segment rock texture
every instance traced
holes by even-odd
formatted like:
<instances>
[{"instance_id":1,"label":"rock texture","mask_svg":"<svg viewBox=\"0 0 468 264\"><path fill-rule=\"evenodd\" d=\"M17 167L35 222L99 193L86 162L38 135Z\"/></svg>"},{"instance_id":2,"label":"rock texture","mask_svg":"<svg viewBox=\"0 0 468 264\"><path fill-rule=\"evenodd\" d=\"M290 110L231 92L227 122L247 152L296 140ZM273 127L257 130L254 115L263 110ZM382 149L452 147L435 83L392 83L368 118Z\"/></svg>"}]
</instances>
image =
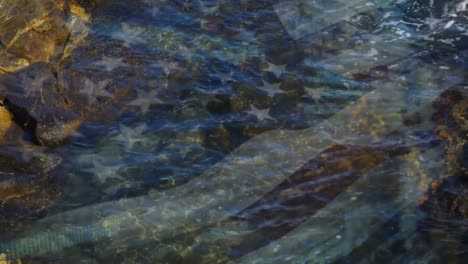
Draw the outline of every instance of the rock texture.
<instances>
[{"instance_id":1,"label":"rock texture","mask_svg":"<svg viewBox=\"0 0 468 264\"><path fill-rule=\"evenodd\" d=\"M0 139L3 138L6 132L10 127L12 124L12 119L11 114L4 106L0 106Z\"/></svg>"},{"instance_id":2,"label":"rock texture","mask_svg":"<svg viewBox=\"0 0 468 264\"><path fill-rule=\"evenodd\" d=\"M453 89L443 92L440 97L433 105L436 110L433 116L433 120L437 125L435 132L441 140L444 140L448 142L446 154L449 172L450 175L466 178L468 177L467 164L467 156L468 124L468 91L464 88Z\"/></svg>"},{"instance_id":3,"label":"rock texture","mask_svg":"<svg viewBox=\"0 0 468 264\"><path fill-rule=\"evenodd\" d=\"M467 140L468 124L467 120L468 106L468 93L464 88L447 90L443 93L438 100L434 102L434 107L436 111L433 116L433 120L438 124L436 132L440 139L448 141L446 150L447 168L449 176L440 182L433 183L424 200L419 209L423 212L423 217L419 224L419 231L426 236L431 245L436 251L436 262L463 263L468 256L467 252L468 234L468 195L467 154L468 149Z\"/></svg>"},{"instance_id":4,"label":"rock texture","mask_svg":"<svg viewBox=\"0 0 468 264\"><path fill-rule=\"evenodd\" d=\"M37 0L0 0L0 63L0 240L7 238L22 228L26 220L38 215L48 208L61 194L60 188L52 179L53 172L61 162L61 158L51 153L45 146L55 146L61 143L74 133L81 123L80 114L72 111L57 84L57 72L61 64L78 44L82 42L87 33L86 25L90 18L86 10L92 6L93 1ZM0 263L10 263L4 255L0 255Z\"/></svg>"},{"instance_id":5,"label":"rock texture","mask_svg":"<svg viewBox=\"0 0 468 264\"><path fill-rule=\"evenodd\" d=\"M87 18L82 9L74 3L78 1L32 0L4 0L0 2L0 31L5 33L0 36L0 74L11 73L26 67L37 62L48 62L61 57L63 53L67 50L67 46L72 45L78 40L71 35L75 26L76 18L83 19Z\"/></svg>"}]
</instances>

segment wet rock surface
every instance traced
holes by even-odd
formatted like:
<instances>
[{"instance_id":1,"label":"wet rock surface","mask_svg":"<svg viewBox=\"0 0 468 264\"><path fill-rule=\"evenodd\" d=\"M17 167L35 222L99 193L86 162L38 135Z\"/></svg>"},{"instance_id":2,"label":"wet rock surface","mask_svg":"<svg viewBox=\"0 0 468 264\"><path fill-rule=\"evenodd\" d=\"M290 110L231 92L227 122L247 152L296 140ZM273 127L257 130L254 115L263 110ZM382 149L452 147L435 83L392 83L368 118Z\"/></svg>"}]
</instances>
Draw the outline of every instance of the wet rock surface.
<instances>
[{"instance_id":1,"label":"wet rock surface","mask_svg":"<svg viewBox=\"0 0 468 264\"><path fill-rule=\"evenodd\" d=\"M56 90L56 80L53 74L50 65L43 63L37 63L25 69L9 75L0 76L1 87L4 107L10 111L16 124L20 125L29 134L33 142L42 145L57 145L67 138L76 130L77 126L70 130L67 127L78 121L81 116L67 109L67 99Z\"/></svg>"},{"instance_id":2,"label":"wet rock surface","mask_svg":"<svg viewBox=\"0 0 468 264\"><path fill-rule=\"evenodd\" d=\"M61 195L60 185L54 181L51 174L61 162L61 157L39 152L34 146L26 146L20 147L13 145L9 145L1 144L2 150L0 154L0 163L1 167L0 178L0 226L2 231L0 239L8 239L23 228L28 219L34 218L46 212L47 208L53 204Z\"/></svg>"},{"instance_id":3,"label":"wet rock surface","mask_svg":"<svg viewBox=\"0 0 468 264\"><path fill-rule=\"evenodd\" d=\"M6 239L22 229L28 220L37 217L46 211L61 195L60 187L53 179L52 173L60 165L62 158L40 146L54 146L61 144L75 132L81 122L79 119L80 115L67 108L66 100L57 88L56 70L58 62L66 57L75 45L79 43L86 32L84 24L89 21L84 9L75 1L60 1L37 0L33 1L0 1L0 29L2 33L0 37L0 145L1 149L0 158L1 169L0 176L0 220L1 240ZM79 33L78 26L83 26Z\"/></svg>"},{"instance_id":4,"label":"wet rock surface","mask_svg":"<svg viewBox=\"0 0 468 264\"><path fill-rule=\"evenodd\" d=\"M2 105L0 108L0 138L4 138L5 134L12 124L12 117L10 112Z\"/></svg>"},{"instance_id":5,"label":"wet rock surface","mask_svg":"<svg viewBox=\"0 0 468 264\"><path fill-rule=\"evenodd\" d=\"M13 1L5 0L0 3L0 27L1 31L6 33L1 35L0 40L0 52L1 56L0 63L0 74L11 73L26 67L37 62L52 62L65 56L70 47L78 43L80 39L75 37L73 33L75 27L78 20L86 18L83 8L77 5L76 1L55 1L47 0L21 1Z\"/></svg>"},{"instance_id":6,"label":"wet rock surface","mask_svg":"<svg viewBox=\"0 0 468 264\"><path fill-rule=\"evenodd\" d=\"M62 1L37 0L24 2L25 7L35 11L17 21L0 15L0 28L13 33L0 36L0 96L4 103L0 111L0 133L9 142L0 161L8 173L0 181L4 195L0 197L4 219L0 225L13 230L21 230L21 225L13 226L10 219L25 219L39 215L64 192L56 183L67 185L64 200L70 199L70 203L58 204L55 210L66 209L98 202L136 196L155 188L170 188L186 182L200 174L248 139L273 129L299 129L318 124L372 89L370 82L394 78L408 70L385 60L359 72L351 63L340 75L321 68L320 60L340 55L366 40L366 35L381 33L379 25L389 21L384 10L374 10L362 13L330 27L327 33L312 34L300 39L293 38L273 7L276 2L250 1L211 3L207 1ZM449 141L447 155L452 171L458 171L466 165L466 103L460 103L458 92L448 92L434 105L439 111L434 118L440 139ZM269 227L259 228L259 237L243 243L251 250L271 240L270 232L281 236L324 204L303 209L299 203L311 197L299 187L305 180L295 179L279 187L264 202L276 203L274 195L290 194L283 189L300 189L297 199L288 204L287 197L279 202L304 213L304 217L293 218L289 212L279 212L275 220L281 230L276 233ZM455 38L455 48L447 44L441 51L454 53L463 47L463 33L456 26L430 38L435 48L441 39ZM353 158L345 155L344 161L320 160L330 173L337 167L357 175L368 169L368 164L353 165ZM375 163L382 153L377 150L344 147L346 152L359 156L362 151L365 162ZM440 19L445 1L437 1L431 9L406 9L422 19L432 13ZM407 113L405 123L409 127L418 126L423 118L417 113ZM254 210L251 222L260 222L272 214ZM7 0L0 5L0 10L17 14L19 9L4 9L11 3ZM350 182L340 179L336 186L346 187ZM341 158L341 148L328 150ZM467 22L460 16L454 24L462 25ZM412 1L426 7L429 1ZM362 48L363 55L373 50ZM442 194L432 193L432 199ZM25 145L32 152L24 152ZM75 186L87 186L78 190Z\"/></svg>"},{"instance_id":7,"label":"wet rock surface","mask_svg":"<svg viewBox=\"0 0 468 264\"><path fill-rule=\"evenodd\" d=\"M437 125L435 132L441 140L447 141L446 154L448 170L449 175L455 175L462 178L468 177L467 171L466 156L468 129L468 93L465 88L459 87L459 89L452 89L443 92L438 100L433 103L434 107L436 110L432 118Z\"/></svg>"},{"instance_id":8,"label":"wet rock surface","mask_svg":"<svg viewBox=\"0 0 468 264\"><path fill-rule=\"evenodd\" d=\"M293 230L330 202L340 193L360 177L365 177L366 173L392 156L404 155L410 152L410 148L405 146L381 146L377 145L373 147L368 147L348 145L338 145L328 148L295 172L273 190L256 202L225 222L236 221L248 223L250 233L240 238L230 246L230 257L240 256L261 247ZM220 241L220 244L233 242L229 241Z\"/></svg>"},{"instance_id":9,"label":"wet rock surface","mask_svg":"<svg viewBox=\"0 0 468 264\"><path fill-rule=\"evenodd\" d=\"M433 189L428 192L427 199L421 206L421 210L423 214L423 219L418 223L419 230L426 238L436 251L436 257L435 261L448 261L452 263L463 263L467 256L466 250L466 246L468 242L468 184L465 178L457 176L450 176L439 183L434 183Z\"/></svg>"},{"instance_id":10,"label":"wet rock surface","mask_svg":"<svg viewBox=\"0 0 468 264\"><path fill-rule=\"evenodd\" d=\"M434 102L434 107L436 111L433 116L433 120L439 125L435 130L440 139L447 141L446 154L447 172L449 176L439 182L432 183L431 188L426 195L425 200L420 207L422 214L422 219L418 225L419 230L437 251L435 261L447 261L453 263L463 263L467 256L466 250L466 246L468 242L468 209L467 152L468 148L467 139L467 121L466 116L468 104L468 93L464 88L448 90L442 93L439 99Z\"/></svg>"}]
</instances>

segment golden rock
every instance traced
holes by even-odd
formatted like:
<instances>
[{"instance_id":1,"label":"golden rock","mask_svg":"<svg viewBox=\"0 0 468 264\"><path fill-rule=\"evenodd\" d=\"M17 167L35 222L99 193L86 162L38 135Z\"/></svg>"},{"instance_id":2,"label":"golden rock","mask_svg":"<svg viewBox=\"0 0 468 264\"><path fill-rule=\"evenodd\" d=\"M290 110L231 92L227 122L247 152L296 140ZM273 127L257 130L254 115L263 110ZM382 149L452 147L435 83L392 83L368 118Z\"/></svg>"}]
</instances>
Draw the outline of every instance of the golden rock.
<instances>
[{"instance_id":1,"label":"golden rock","mask_svg":"<svg viewBox=\"0 0 468 264\"><path fill-rule=\"evenodd\" d=\"M7 259L7 255L4 253L0 253L0 264L20 264L22 263L21 260L18 259L17 261L11 261Z\"/></svg>"},{"instance_id":2,"label":"golden rock","mask_svg":"<svg viewBox=\"0 0 468 264\"><path fill-rule=\"evenodd\" d=\"M4 138L3 137L8 129L11 127L12 123L11 115L10 113L7 109L2 106L0 106L0 138Z\"/></svg>"},{"instance_id":3,"label":"golden rock","mask_svg":"<svg viewBox=\"0 0 468 264\"><path fill-rule=\"evenodd\" d=\"M8 73L17 71L37 62L48 62L55 56L59 58L61 53L69 50L70 46L74 46L75 42L75 36L82 36L74 31L78 28L79 31L87 31L87 28L81 25L89 21L89 17L82 8L74 4L64 0L0 0L0 40L0 74Z\"/></svg>"}]
</instances>

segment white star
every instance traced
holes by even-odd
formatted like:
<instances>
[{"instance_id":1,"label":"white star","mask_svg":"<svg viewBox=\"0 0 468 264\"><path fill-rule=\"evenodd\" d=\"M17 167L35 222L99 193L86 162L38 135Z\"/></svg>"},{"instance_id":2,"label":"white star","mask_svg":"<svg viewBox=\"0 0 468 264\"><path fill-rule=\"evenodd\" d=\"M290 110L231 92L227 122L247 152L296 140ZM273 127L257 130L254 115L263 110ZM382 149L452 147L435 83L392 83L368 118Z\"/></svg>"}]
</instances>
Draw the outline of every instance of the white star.
<instances>
[{"instance_id":1,"label":"white star","mask_svg":"<svg viewBox=\"0 0 468 264\"><path fill-rule=\"evenodd\" d=\"M139 89L137 89L137 96L135 99L128 103L129 106L136 106L140 108L142 113L145 114L149 109L151 105L158 104L163 104L164 102L157 97L158 93L158 91L153 89L147 92L145 92Z\"/></svg>"},{"instance_id":2,"label":"white star","mask_svg":"<svg viewBox=\"0 0 468 264\"><path fill-rule=\"evenodd\" d=\"M93 174L100 183L104 183L106 180L114 178L115 179L119 179L123 180L123 178L119 175L118 171L122 168L122 164L112 165L104 165L102 161L101 160L100 162L98 158L96 158L91 161L93 167L82 170Z\"/></svg>"},{"instance_id":3,"label":"white star","mask_svg":"<svg viewBox=\"0 0 468 264\"><path fill-rule=\"evenodd\" d=\"M272 84L264 82L263 81L263 85L259 87L258 88L263 91L267 92L268 96L273 97L275 94L280 93L287 93L279 88L281 84L282 83L276 83Z\"/></svg>"},{"instance_id":4,"label":"white star","mask_svg":"<svg viewBox=\"0 0 468 264\"><path fill-rule=\"evenodd\" d=\"M111 81L106 79L106 80L99 81L98 83L92 82L89 78L85 78L83 86L80 88L79 93L82 94L86 95L89 102L95 102L97 97L112 97L112 93L111 95L105 88Z\"/></svg>"},{"instance_id":5,"label":"white star","mask_svg":"<svg viewBox=\"0 0 468 264\"><path fill-rule=\"evenodd\" d=\"M96 66L104 68L104 70L108 72L112 71L116 68L121 66L125 66L126 64L122 62L123 60L122 58L110 57L105 56L99 61L94 63Z\"/></svg>"},{"instance_id":6,"label":"white star","mask_svg":"<svg viewBox=\"0 0 468 264\"><path fill-rule=\"evenodd\" d=\"M135 144L139 142L143 142L144 135L143 134L147 128L146 124L141 124L134 128L130 127L120 124L119 128L120 132L119 134L111 138L111 139L119 142L123 142L126 149L132 149Z\"/></svg>"},{"instance_id":7,"label":"white star","mask_svg":"<svg viewBox=\"0 0 468 264\"><path fill-rule=\"evenodd\" d=\"M264 69L264 71L268 71L274 73L277 78L279 78L282 73L287 72L285 69L286 65L280 65L278 66L271 63L267 61L268 65L268 67Z\"/></svg>"},{"instance_id":8,"label":"white star","mask_svg":"<svg viewBox=\"0 0 468 264\"><path fill-rule=\"evenodd\" d=\"M313 88L311 87L304 87L307 92L308 95L314 100L317 105L321 99L325 89L324 87Z\"/></svg>"},{"instance_id":9,"label":"white star","mask_svg":"<svg viewBox=\"0 0 468 264\"><path fill-rule=\"evenodd\" d=\"M268 114L270 110L270 108L264 109L258 109L254 106L252 104L250 105L251 109L246 113L248 113L255 116L259 121L262 121L266 119L270 119L274 120L274 118L273 118Z\"/></svg>"},{"instance_id":10,"label":"white star","mask_svg":"<svg viewBox=\"0 0 468 264\"><path fill-rule=\"evenodd\" d=\"M113 38L121 40L123 41L125 46L130 47L131 44L138 44L145 43L145 39L141 36L144 36L144 31L142 28L138 27L131 27L129 24L125 23L121 23L121 31L113 34Z\"/></svg>"}]
</instances>

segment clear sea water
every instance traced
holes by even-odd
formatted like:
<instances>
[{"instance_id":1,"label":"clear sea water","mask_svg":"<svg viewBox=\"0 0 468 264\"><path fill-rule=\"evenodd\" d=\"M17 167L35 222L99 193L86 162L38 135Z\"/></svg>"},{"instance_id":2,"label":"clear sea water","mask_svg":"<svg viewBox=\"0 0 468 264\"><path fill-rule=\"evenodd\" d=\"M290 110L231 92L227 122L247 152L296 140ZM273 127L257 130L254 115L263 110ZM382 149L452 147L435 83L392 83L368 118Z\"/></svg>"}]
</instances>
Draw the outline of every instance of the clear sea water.
<instances>
[{"instance_id":1,"label":"clear sea water","mask_svg":"<svg viewBox=\"0 0 468 264\"><path fill-rule=\"evenodd\" d=\"M445 235L428 235L420 229L427 217L420 207L434 183L447 177L446 142L436 143L433 103L445 89L466 89L466 11L453 5L442 7L440 2L449 3L457 1L370 1L352 0L314 1L298 0L278 1L165 0L111 1L101 0L90 11L91 20L86 38L61 65L62 77L74 91L78 91L86 107L93 108L77 132L63 145L43 150L46 155L58 155L63 161L50 175L61 194L45 211L26 219L23 228L3 243L8 255L17 256L25 263L401 263L438 263L445 257L454 263L462 263L467 253L466 230L467 218L457 218L458 224ZM276 197L262 200L311 160L313 165L305 169L318 177L298 184ZM349 153L331 160L320 154L337 145L350 147ZM404 147L409 151L396 155L387 154L390 145ZM367 146L367 157L358 150ZM288 199L295 199L289 209Z\"/></svg>"}]
</instances>

